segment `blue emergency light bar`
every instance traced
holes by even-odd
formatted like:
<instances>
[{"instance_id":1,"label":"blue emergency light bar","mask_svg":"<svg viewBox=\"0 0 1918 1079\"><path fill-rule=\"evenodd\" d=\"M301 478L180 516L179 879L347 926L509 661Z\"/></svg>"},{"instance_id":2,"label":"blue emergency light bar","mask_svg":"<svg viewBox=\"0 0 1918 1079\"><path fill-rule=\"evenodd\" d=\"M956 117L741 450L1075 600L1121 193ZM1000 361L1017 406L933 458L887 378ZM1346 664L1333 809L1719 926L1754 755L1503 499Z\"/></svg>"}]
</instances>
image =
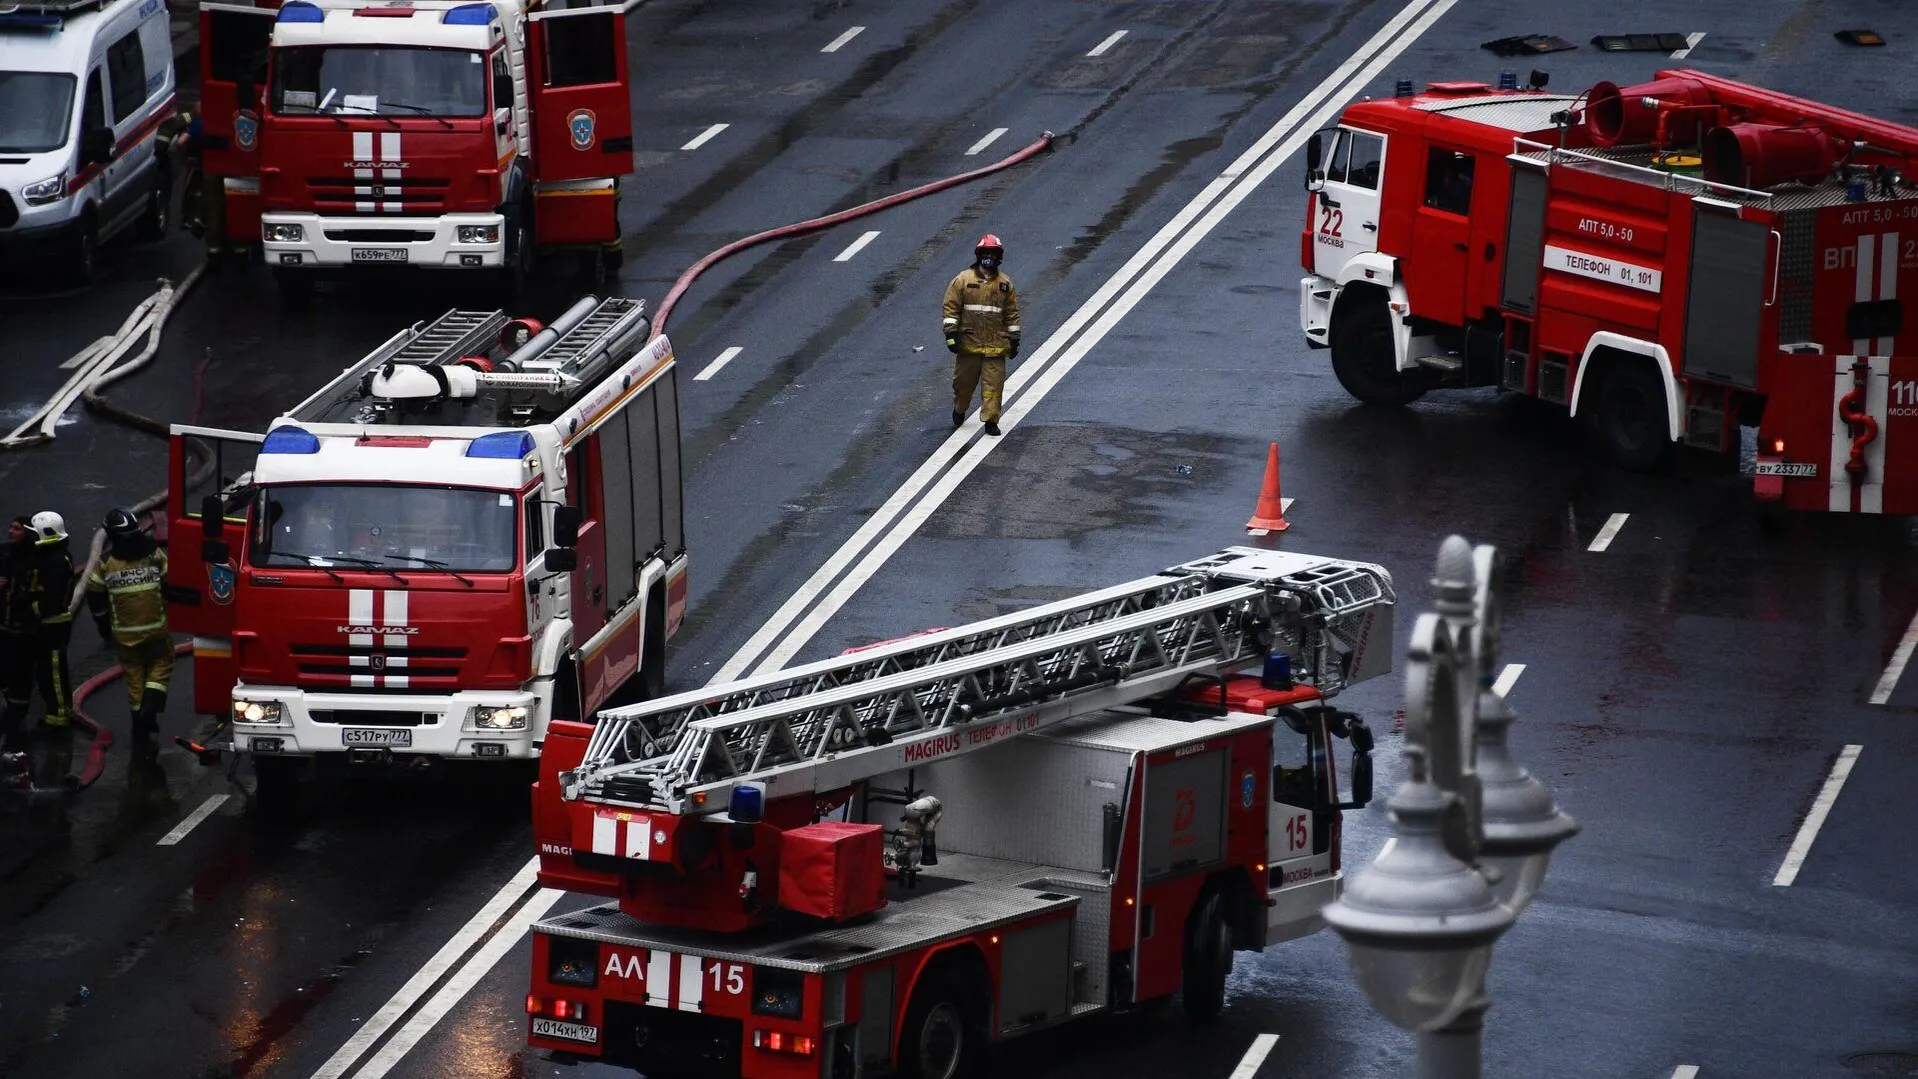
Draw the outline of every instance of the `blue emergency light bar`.
<instances>
[{"instance_id":1,"label":"blue emergency light bar","mask_svg":"<svg viewBox=\"0 0 1918 1079\"><path fill-rule=\"evenodd\" d=\"M531 435L523 430L486 434L472 440L465 453L465 457L515 460L522 459L534 450L535 444Z\"/></svg>"},{"instance_id":2,"label":"blue emergency light bar","mask_svg":"<svg viewBox=\"0 0 1918 1079\"><path fill-rule=\"evenodd\" d=\"M485 25L498 19L497 9L491 3L468 3L453 8L443 13L442 22L446 25Z\"/></svg>"},{"instance_id":3,"label":"blue emergency light bar","mask_svg":"<svg viewBox=\"0 0 1918 1079\"><path fill-rule=\"evenodd\" d=\"M302 454L316 454L320 447L319 438L302 427L287 425L274 428L268 432L261 444L259 453Z\"/></svg>"},{"instance_id":4,"label":"blue emergency light bar","mask_svg":"<svg viewBox=\"0 0 1918 1079\"><path fill-rule=\"evenodd\" d=\"M13 11L0 14L0 30L56 30L62 27L62 19L56 15Z\"/></svg>"},{"instance_id":5,"label":"blue emergency light bar","mask_svg":"<svg viewBox=\"0 0 1918 1079\"><path fill-rule=\"evenodd\" d=\"M290 0L279 9L277 21L283 23L309 23L316 24L324 22L325 12L316 5L302 0Z\"/></svg>"}]
</instances>

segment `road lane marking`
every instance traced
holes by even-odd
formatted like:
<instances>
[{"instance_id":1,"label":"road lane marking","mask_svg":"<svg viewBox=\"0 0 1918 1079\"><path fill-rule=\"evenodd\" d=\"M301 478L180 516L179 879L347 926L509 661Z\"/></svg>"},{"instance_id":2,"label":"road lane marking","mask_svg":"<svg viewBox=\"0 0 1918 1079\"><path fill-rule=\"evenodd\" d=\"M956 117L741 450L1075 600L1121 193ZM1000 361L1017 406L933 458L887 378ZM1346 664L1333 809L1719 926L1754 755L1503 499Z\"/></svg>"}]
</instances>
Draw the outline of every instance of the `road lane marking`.
<instances>
[{"instance_id":1,"label":"road lane marking","mask_svg":"<svg viewBox=\"0 0 1918 1079\"><path fill-rule=\"evenodd\" d=\"M1587 548L1590 552L1602 552L1606 550L1625 524L1630 514L1626 513L1613 513Z\"/></svg>"},{"instance_id":2,"label":"road lane marking","mask_svg":"<svg viewBox=\"0 0 1918 1079\"><path fill-rule=\"evenodd\" d=\"M1695 1079L1699 1073L1699 1065L1679 1065L1671 1075L1671 1079ZM1673 54L1676 56L1681 54Z\"/></svg>"},{"instance_id":3,"label":"road lane marking","mask_svg":"<svg viewBox=\"0 0 1918 1079\"><path fill-rule=\"evenodd\" d=\"M1412 0L1187 204L1114 274L1008 378L1002 430L1015 424L1232 210L1293 156L1319 130L1455 4L1457 0ZM774 649L758 669L772 670L794 655L984 459L1004 438L977 438L978 428L968 426L952 434L758 630L714 675L714 683L738 679L767 649Z\"/></svg>"},{"instance_id":4,"label":"road lane marking","mask_svg":"<svg viewBox=\"0 0 1918 1079\"><path fill-rule=\"evenodd\" d=\"M1883 704L1887 703L1914 651L1918 646L1918 614L1916 614L1897 647L1870 698L1871 704Z\"/></svg>"},{"instance_id":5,"label":"road lane marking","mask_svg":"<svg viewBox=\"0 0 1918 1079\"><path fill-rule=\"evenodd\" d=\"M1670 54L1671 59L1681 59L1686 58L1706 35L1706 32L1694 32L1686 36L1686 46Z\"/></svg>"},{"instance_id":6,"label":"road lane marking","mask_svg":"<svg viewBox=\"0 0 1918 1079\"><path fill-rule=\"evenodd\" d=\"M512 908L526 898L536 887L538 862L535 857L528 862L457 932L370 1018L313 1075L310 1079L341 1079L359 1058L379 1040L462 957Z\"/></svg>"},{"instance_id":7,"label":"road lane marking","mask_svg":"<svg viewBox=\"0 0 1918 1079\"><path fill-rule=\"evenodd\" d=\"M1229 1079L1252 1079L1279 1039L1277 1034L1262 1033L1257 1036L1234 1071L1230 1075Z\"/></svg>"},{"instance_id":8,"label":"road lane marking","mask_svg":"<svg viewBox=\"0 0 1918 1079\"><path fill-rule=\"evenodd\" d=\"M714 123L704 131L689 141L680 148L684 151L689 151L697 149L718 135L729 127L729 123Z\"/></svg>"},{"instance_id":9,"label":"road lane marking","mask_svg":"<svg viewBox=\"0 0 1918 1079\"><path fill-rule=\"evenodd\" d=\"M354 1079L381 1079L410 1052L511 949L517 946L535 921L540 920L565 893L555 889L541 888L444 986L427 1001L405 1026L355 1073Z\"/></svg>"},{"instance_id":10,"label":"road lane marking","mask_svg":"<svg viewBox=\"0 0 1918 1079\"><path fill-rule=\"evenodd\" d=\"M999 138L1008 132L1008 128L1000 127L992 130L973 145L965 153L967 157L979 154Z\"/></svg>"},{"instance_id":11,"label":"road lane marking","mask_svg":"<svg viewBox=\"0 0 1918 1079\"><path fill-rule=\"evenodd\" d=\"M742 347L738 346L727 347L715 360L694 376L694 381L704 381L710 379L729 362L743 351Z\"/></svg>"},{"instance_id":12,"label":"road lane marking","mask_svg":"<svg viewBox=\"0 0 1918 1079\"><path fill-rule=\"evenodd\" d=\"M880 231L874 230L866 232L854 241L832 260L836 262L847 262L879 235Z\"/></svg>"},{"instance_id":13,"label":"road lane marking","mask_svg":"<svg viewBox=\"0 0 1918 1079\"><path fill-rule=\"evenodd\" d=\"M1791 886L1809 853L1812 845L1830 812L1862 749L1861 745L1846 745L1835 762L1831 773L1812 806L1773 881L1774 886Z\"/></svg>"},{"instance_id":14,"label":"road lane marking","mask_svg":"<svg viewBox=\"0 0 1918 1079\"><path fill-rule=\"evenodd\" d=\"M1097 57L1104 54L1126 36L1129 31L1119 30L1114 32L1085 55L1089 57Z\"/></svg>"},{"instance_id":15,"label":"road lane marking","mask_svg":"<svg viewBox=\"0 0 1918 1079\"><path fill-rule=\"evenodd\" d=\"M1514 663L1505 666L1494 683L1493 692L1500 697L1507 697L1527 666L1521 663Z\"/></svg>"},{"instance_id":16,"label":"road lane marking","mask_svg":"<svg viewBox=\"0 0 1918 1079\"><path fill-rule=\"evenodd\" d=\"M821 49L821 53L832 53L837 51L852 40L867 27L861 26L853 26L844 32L827 45Z\"/></svg>"},{"instance_id":17,"label":"road lane marking","mask_svg":"<svg viewBox=\"0 0 1918 1079\"><path fill-rule=\"evenodd\" d=\"M1170 247L1172 256L1131 300L1135 302L1223 218L1302 146L1349 98L1360 92L1458 0L1412 0L1269 130L1164 227L1068 321L1047 345L1055 353L1109 303L1127 290ZM486 936L490 923L534 892L538 862L534 857L490 900L486 908L417 972L373 1019L356 1032L315 1079L337 1079L465 953ZM784 631L803 610L951 461L953 449L963 448L975 429L953 436L780 610L773 620L714 675L709 685L732 679ZM1042 372L1043 347L1009 379L1009 388L1018 389ZM461 976L472 970L474 981L505 953L504 947L482 967L479 953L461 967ZM1180 236L1212 208L1196 232ZM1032 391L1032 401L1043 397L1049 385Z\"/></svg>"},{"instance_id":18,"label":"road lane marking","mask_svg":"<svg viewBox=\"0 0 1918 1079\"><path fill-rule=\"evenodd\" d=\"M230 794L222 793L209 796L204 802L163 837L157 841L157 845L165 846L176 845L197 826L229 799Z\"/></svg>"}]
</instances>

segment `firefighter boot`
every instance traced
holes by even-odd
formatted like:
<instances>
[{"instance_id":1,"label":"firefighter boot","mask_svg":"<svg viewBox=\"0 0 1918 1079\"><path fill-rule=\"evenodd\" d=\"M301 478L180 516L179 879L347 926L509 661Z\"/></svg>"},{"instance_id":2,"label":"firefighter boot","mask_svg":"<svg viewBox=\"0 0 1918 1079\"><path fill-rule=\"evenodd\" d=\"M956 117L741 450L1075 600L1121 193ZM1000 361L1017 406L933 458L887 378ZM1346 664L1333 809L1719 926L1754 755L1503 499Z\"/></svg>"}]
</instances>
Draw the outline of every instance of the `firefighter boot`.
<instances>
[{"instance_id":1,"label":"firefighter boot","mask_svg":"<svg viewBox=\"0 0 1918 1079\"><path fill-rule=\"evenodd\" d=\"M165 692L147 687L143 691L139 706L135 709L132 719L133 748L136 755L143 760L150 761L157 759L158 749L158 711L164 707Z\"/></svg>"}]
</instances>

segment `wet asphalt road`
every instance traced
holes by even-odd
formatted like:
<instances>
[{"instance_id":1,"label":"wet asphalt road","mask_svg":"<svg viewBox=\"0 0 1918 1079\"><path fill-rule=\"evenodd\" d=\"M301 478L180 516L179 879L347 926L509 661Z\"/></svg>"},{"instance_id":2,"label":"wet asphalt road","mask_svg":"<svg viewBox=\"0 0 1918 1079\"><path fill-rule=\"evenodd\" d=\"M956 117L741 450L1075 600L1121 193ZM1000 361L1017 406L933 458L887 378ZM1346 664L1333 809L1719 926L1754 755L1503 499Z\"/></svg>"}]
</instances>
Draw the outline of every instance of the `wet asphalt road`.
<instances>
[{"instance_id":1,"label":"wet asphalt road","mask_svg":"<svg viewBox=\"0 0 1918 1079\"><path fill-rule=\"evenodd\" d=\"M1355 407L1296 331L1297 230L1304 210L1295 158L1251 193L1137 300L796 656L802 660L931 625L951 625L1129 578L1242 541L1269 441L1282 444L1294 528L1262 543L1383 562L1399 582L1401 650L1440 539L1457 530L1508 558L1504 658L1520 664L1514 749L1585 825L1493 962L1486 1072L1519 1076L1796 1076L1900 1075L1891 1052L1918 1053L1918 881L1907 867L1918 676L1901 678L1885 706L1867 703L1918 604L1911 523L1810 518L1762 530L1741 475L1695 466L1676 479L1623 475L1588 461L1565 423L1486 391L1437 394L1396 415ZM1165 223L1401 9L1387 3L730 3L654 0L634 20L640 169L627 185L625 293L657 302L681 268L737 235L848 206L999 158L1049 129L1065 136L1054 151L1012 171L813 237L765 246L721 264L682 301L669 328L682 362L694 588L687 626L672 648L672 684L702 683L932 454L950 451L936 302L979 231L1001 234L1026 304L1026 364ZM443 781L327 788L299 827L271 832L249 813L247 770L203 769L176 752L154 773L130 773L123 753L59 821L0 817L0 1075L313 1076L500 887L532 852L513 792ZM1512 33L1706 32L1687 64L1911 123L1918 104L1899 81L1918 22L1894 3L1696 4L1683 16L1640 2L1549 13L1508 0L1451 7L1367 91L1388 93L1392 76L1492 78L1503 64L1477 43ZM1226 1076L1258 1033L1281 1035L1258 1077L1408 1075L1412 1043L1370 1011L1332 935L1240 961L1224 1023L1195 1032L1176 1015L1094 1022L1007 1047L1002 1073L1011 1077ZM252 430L400 326L461 301L454 287L324 290L311 312L285 312L259 271L210 275L176 316L155 366L114 394L151 415ZM116 251L106 283L83 295L7 294L0 413L9 428L63 381L58 362L120 321L157 275L185 275L193 241ZM524 1050L525 946L516 943L446 1013L355 1064L350 1076L600 1076ZM160 443L76 412L54 446L0 455L5 513L49 501L78 523L165 484ZM1855 769L1793 886L1771 880L1833 762L1845 745L1862 746ZM1580 50L1539 59L1558 89L1642 78L1672 60ZM1381 799L1346 821L1348 866L1370 859L1388 833ZM1381 678L1345 698L1388 732L1400 683ZM550 315L579 288L555 266L531 309ZM187 814L220 794L228 798L178 845L155 844ZM1874 26L1892 47L1846 51L1832 29ZM1381 737L1381 796L1403 774L1389 733ZM94 712L123 731L124 707L110 688ZM78 673L106 666L83 626ZM1602 553L1588 547L1615 513L1630 515ZM728 347L742 351L708 381L691 378ZM678 149L717 122L731 125L696 150ZM881 234L843 263L834 257L870 229ZM1010 130L977 156L965 151L997 127ZM866 28L832 54L819 51L853 25ZM1119 29L1128 33L1099 58L1084 55Z\"/></svg>"}]
</instances>

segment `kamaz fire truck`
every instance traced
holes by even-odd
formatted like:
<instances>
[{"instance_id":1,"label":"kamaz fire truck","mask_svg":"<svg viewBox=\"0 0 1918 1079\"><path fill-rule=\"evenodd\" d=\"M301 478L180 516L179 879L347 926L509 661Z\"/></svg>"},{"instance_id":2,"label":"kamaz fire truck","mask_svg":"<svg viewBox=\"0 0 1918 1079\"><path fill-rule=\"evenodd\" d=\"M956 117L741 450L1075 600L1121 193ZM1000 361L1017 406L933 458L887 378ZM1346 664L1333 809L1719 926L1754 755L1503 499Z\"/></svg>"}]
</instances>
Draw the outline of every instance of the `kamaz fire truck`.
<instances>
[{"instance_id":1,"label":"kamaz fire truck","mask_svg":"<svg viewBox=\"0 0 1918 1079\"><path fill-rule=\"evenodd\" d=\"M1903 514L1918 512L1918 348L1900 352L1905 306L1918 287L1918 190L1911 185L1918 130L1695 71L1673 70L1629 88L1603 81L1578 97L1545 93L1539 72L1528 89L1449 81L1354 104L1308 147L1308 220L1301 234L1300 324L1310 345L1331 348L1333 369L1348 392L1368 403L1405 404L1432 387L1490 385L1567 407L1611 460L1634 469L1661 465L1678 443L1729 454L1741 451L1741 427L1757 426L1756 496L1794 509Z\"/></svg>"},{"instance_id":2,"label":"kamaz fire truck","mask_svg":"<svg viewBox=\"0 0 1918 1079\"><path fill-rule=\"evenodd\" d=\"M640 301L588 296L547 326L497 312L457 310L399 333L272 423L265 435L174 426L169 511L172 537L203 534L201 559L177 551L169 566L174 595L194 597L171 611L173 628L193 635L196 710L231 717L234 749L253 754L264 799L290 792L301 764L430 764L434 760L523 761L538 754L551 722L662 690L665 642L680 626L687 594L676 371L669 339L652 335Z\"/></svg>"},{"instance_id":3,"label":"kamaz fire truck","mask_svg":"<svg viewBox=\"0 0 1918 1079\"><path fill-rule=\"evenodd\" d=\"M825 661L599 713L597 725L553 724L533 800L542 884L610 899L535 923L529 1013L532 1046L656 1073L775 1079L960 1075L990 1043L1182 993L1186 1011L1202 1021L1219 1013L1235 950L1257 950L1314 932L1341 889L1341 812L1371 799L1371 733L1359 718L1328 703L1342 688L1389 670L1394 592L1383 567L1325 557L1232 548L1133 582L974 624L910 636ZM1351 799L1338 792L1334 738L1352 743Z\"/></svg>"},{"instance_id":4,"label":"kamaz fire truck","mask_svg":"<svg viewBox=\"0 0 1918 1079\"><path fill-rule=\"evenodd\" d=\"M292 0L257 7L211 3L200 6L202 100L206 173L224 182L227 234L236 244L259 245L291 294L303 294L317 271L366 265L497 271L513 288L532 265L535 249L576 248L596 275L618 259L617 178L634 170L624 14L639 0L586 3L551 0Z\"/></svg>"}]
</instances>

